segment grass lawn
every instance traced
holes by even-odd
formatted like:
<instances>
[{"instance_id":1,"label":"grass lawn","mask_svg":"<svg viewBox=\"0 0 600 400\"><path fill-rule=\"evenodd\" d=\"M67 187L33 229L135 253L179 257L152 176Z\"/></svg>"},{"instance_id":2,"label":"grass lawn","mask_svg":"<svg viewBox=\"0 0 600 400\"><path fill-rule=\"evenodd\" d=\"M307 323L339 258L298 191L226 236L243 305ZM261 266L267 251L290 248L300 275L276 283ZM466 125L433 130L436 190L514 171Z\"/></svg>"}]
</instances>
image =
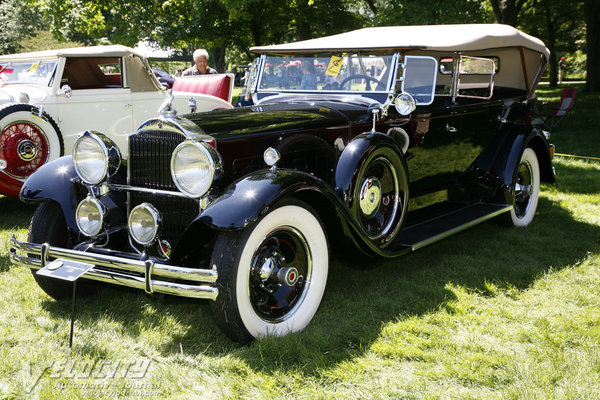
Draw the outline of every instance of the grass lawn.
<instances>
[{"instance_id":1,"label":"grass lawn","mask_svg":"<svg viewBox=\"0 0 600 400\"><path fill-rule=\"evenodd\" d=\"M372 270L357 271L334 260L324 300L313 322L303 332L283 338L268 338L243 347L226 339L213 322L207 302L146 295L136 291L103 286L95 296L78 299L73 349L68 348L71 301L53 301L38 288L27 268L11 266L7 256L10 231L25 239L33 208L7 197L0 197L0 361L0 398L72 399L89 397L108 398L239 398L244 399L281 398L532 399L600 399L600 159L600 129L594 120L600 107L600 93L579 93L574 116L561 122L551 137L559 153L581 157L556 157L557 184L543 186L536 219L526 229L502 228L490 221L402 258L385 261ZM540 97L551 101L559 98L560 90L541 88Z\"/></svg>"}]
</instances>

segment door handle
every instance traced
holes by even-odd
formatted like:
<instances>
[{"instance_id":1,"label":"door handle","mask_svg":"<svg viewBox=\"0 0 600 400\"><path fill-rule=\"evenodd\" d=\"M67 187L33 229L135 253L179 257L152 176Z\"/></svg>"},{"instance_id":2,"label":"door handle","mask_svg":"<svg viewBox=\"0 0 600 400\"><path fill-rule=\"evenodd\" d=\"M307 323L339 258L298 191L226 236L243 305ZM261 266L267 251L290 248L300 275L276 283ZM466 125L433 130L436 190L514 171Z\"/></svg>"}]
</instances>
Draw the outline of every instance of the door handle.
<instances>
[{"instance_id":1,"label":"door handle","mask_svg":"<svg viewBox=\"0 0 600 400\"><path fill-rule=\"evenodd\" d=\"M446 125L445 129L449 132L451 133L455 133L457 132L457 128L454 127L449 125L450 124L446 124Z\"/></svg>"}]
</instances>

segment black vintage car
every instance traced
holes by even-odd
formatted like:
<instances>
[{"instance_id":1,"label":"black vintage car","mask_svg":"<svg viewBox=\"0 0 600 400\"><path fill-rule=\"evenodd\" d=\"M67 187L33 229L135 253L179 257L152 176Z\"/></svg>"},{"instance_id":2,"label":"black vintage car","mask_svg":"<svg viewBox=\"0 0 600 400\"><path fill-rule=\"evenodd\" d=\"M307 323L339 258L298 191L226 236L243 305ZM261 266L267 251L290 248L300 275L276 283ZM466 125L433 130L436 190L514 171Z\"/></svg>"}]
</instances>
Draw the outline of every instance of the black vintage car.
<instances>
[{"instance_id":1,"label":"black vintage car","mask_svg":"<svg viewBox=\"0 0 600 400\"><path fill-rule=\"evenodd\" d=\"M505 25L452 25L370 28L307 41L250 49L259 56L249 83L253 106L177 116L166 107L161 116L148 121L128 137L127 148L119 148L101 132L86 131L75 144L73 154L43 166L26 181L20 194L23 201L40 203L31 223L28 243L13 239L12 260L32 268L39 286L55 299L70 295L72 284L34 272L80 265L90 268L81 279L106 282L161 293L210 300L216 322L227 335L240 342L303 330L315 315L326 287L329 259L335 254L354 260L402 255L491 218L517 227L528 225L535 215L541 181L553 182L552 152L547 133L529 124L534 91L550 53L541 41Z\"/></svg>"}]
</instances>

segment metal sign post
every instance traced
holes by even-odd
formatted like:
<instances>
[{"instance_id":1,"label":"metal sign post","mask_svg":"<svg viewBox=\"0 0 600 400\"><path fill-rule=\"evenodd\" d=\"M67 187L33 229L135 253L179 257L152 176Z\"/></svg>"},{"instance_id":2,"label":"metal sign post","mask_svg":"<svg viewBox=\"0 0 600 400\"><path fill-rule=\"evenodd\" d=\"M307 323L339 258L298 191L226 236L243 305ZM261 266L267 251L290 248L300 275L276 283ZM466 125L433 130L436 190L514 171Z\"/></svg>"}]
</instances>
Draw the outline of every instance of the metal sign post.
<instances>
[{"instance_id":1,"label":"metal sign post","mask_svg":"<svg viewBox=\"0 0 600 400\"><path fill-rule=\"evenodd\" d=\"M95 266L92 264L88 264L56 259L45 266L36 272L37 275L44 276L65 281L73 282L72 298L71 317L69 341L69 347L72 348L72 346L74 331L75 307L76 303L76 281L87 272Z\"/></svg>"}]
</instances>

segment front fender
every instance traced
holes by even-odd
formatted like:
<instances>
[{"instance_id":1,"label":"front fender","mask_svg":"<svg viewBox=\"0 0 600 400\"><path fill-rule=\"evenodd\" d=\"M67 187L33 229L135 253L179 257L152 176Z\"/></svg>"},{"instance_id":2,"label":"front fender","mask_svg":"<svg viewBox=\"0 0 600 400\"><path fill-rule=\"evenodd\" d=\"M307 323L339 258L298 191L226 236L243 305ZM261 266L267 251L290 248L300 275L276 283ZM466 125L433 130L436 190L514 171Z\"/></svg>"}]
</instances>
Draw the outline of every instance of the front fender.
<instances>
[{"instance_id":1,"label":"front fender","mask_svg":"<svg viewBox=\"0 0 600 400\"><path fill-rule=\"evenodd\" d=\"M299 171L282 169L274 172L266 170L256 172L241 179L227 188L224 194L201 213L187 228L174 249L171 258L174 262L187 263L187 259L204 246L210 247L210 241L221 231L245 229L280 200L291 197L301 200L314 209L321 219L328 234L335 246L336 252L349 253L357 250L368 255L390 256L365 238L344 203L330 186L313 175Z\"/></svg>"},{"instance_id":2,"label":"front fender","mask_svg":"<svg viewBox=\"0 0 600 400\"><path fill-rule=\"evenodd\" d=\"M342 152L337 165L335 178L336 190L347 206L351 205L353 194L353 190L356 178L356 174L362 161L374 150L384 146L392 148L400 157L403 163L404 170L408 173L404 158L397 142L389 136L378 132L366 132L355 137Z\"/></svg>"},{"instance_id":3,"label":"front fender","mask_svg":"<svg viewBox=\"0 0 600 400\"><path fill-rule=\"evenodd\" d=\"M275 171L264 170L248 175L227 188L221 197L211 204L196 220L216 230L228 230L243 229L254 221L280 199L303 192L316 192L338 207L343 207L343 205L328 185L313 175L299 171L282 169Z\"/></svg>"},{"instance_id":4,"label":"front fender","mask_svg":"<svg viewBox=\"0 0 600 400\"><path fill-rule=\"evenodd\" d=\"M30 176L24 183L21 189L20 196L21 200L25 202L36 203L47 201L55 201L60 205L66 220L67 226L77 232L77 227L75 221L75 211L80 198L74 181L79 179L73 164L72 156L64 156L43 165Z\"/></svg>"}]
</instances>

